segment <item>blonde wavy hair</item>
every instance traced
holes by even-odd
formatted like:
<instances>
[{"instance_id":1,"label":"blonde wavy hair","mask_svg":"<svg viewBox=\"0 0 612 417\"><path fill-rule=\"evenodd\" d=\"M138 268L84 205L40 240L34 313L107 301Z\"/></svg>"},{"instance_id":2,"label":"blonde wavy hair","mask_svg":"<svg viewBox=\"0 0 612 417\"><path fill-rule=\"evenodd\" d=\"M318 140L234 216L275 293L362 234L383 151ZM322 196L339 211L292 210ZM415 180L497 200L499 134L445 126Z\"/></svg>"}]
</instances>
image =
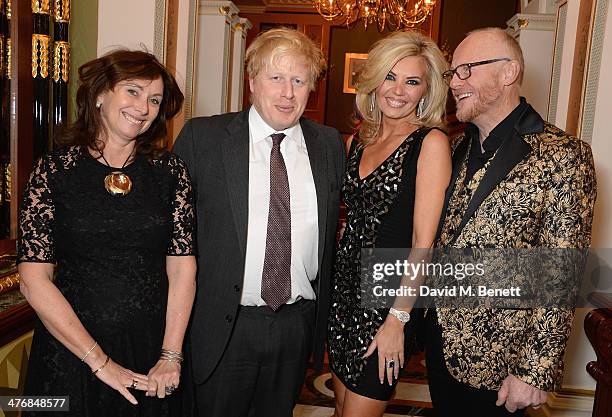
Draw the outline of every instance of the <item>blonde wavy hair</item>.
<instances>
[{"instance_id":1,"label":"blonde wavy hair","mask_svg":"<svg viewBox=\"0 0 612 417\"><path fill-rule=\"evenodd\" d=\"M326 69L326 62L320 47L306 35L294 29L283 27L268 30L259 34L251 44L246 52L246 69L250 79L254 78L266 67L274 64L277 60L283 56L301 57L305 59L310 75L309 86L310 92L314 90L318 81Z\"/></svg>"},{"instance_id":2,"label":"blonde wavy hair","mask_svg":"<svg viewBox=\"0 0 612 417\"><path fill-rule=\"evenodd\" d=\"M416 31L398 31L376 42L369 51L369 55L357 82L357 89L356 104L362 119L359 129L359 140L364 143L371 143L379 132L382 118L382 114L375 97L376 90L383 82L397 62L407 57L417 56L423 58L427 67L427 91L424 97L424 104L422 113L415 123L427 127L444 127L444 121L448 87L442 77L442 73L448 69L448 64L437 45L428 37Z\"/></svg>"}]
</instances>

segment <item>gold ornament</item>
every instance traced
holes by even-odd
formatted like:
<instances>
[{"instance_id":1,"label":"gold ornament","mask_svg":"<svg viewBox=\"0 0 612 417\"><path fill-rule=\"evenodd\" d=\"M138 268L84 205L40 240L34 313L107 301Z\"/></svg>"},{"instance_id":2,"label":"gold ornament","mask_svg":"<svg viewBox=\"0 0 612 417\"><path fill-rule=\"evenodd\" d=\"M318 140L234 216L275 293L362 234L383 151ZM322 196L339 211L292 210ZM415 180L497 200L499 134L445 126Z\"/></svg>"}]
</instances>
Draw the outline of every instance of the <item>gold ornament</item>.
<instances>
[{"instance_id":1,"label":"gold ornament","mask_svg":"<svg viewBox=\"0 0 612 417\"><path fill-rule=\"evenodd\" d=\"M105 188L111 195L116 196L124 196L128 194L131 190L132 184L131 180L128 175L120 171L114 171L107 175L104 180Z\"/></svg>"},{"instance_id":2,"label":"gold ornament","mask_svg":"<svg viewBox=\"0 0 612 417\"><path fill-rule=\"evenodd\" d=\"M11 170L11 164L9 163L4 166L5 174L6 188L4 191L5 204L11 201L11 193L12 195L11 186L11 177L12 179Z\"/></svg>"},{"instance_id":3,"label":"gold ornament","mask_svg":"<svg viewBox=\"0 0 612 417\"><path fill-rule=\"evenodd\" d=\"M4 74L5 68L4 54L5 46L5 39L4 35L0 35L0 74Z\"/></svg>"},{"instance_id":4,"label":"gold ornament","mask_svg":"<svg viewBox=\"0 0 612 417\"><path fill-rule=\"evenodd\" d=\"M54 60L53 58L54 69L53 78L54 82L59 82L60 78L67 84L69 80L70 52L70 44L65 41L56 41L54 44Z\"/></svg>"},{"instance_id":5,"label":"gold ornament","mask_svg":"<svg viewBox=\"0 0 612 417\"><path fill-rule=\"evenodd\" d=\"M12 66L11 62L12 48L12 41L10 37L6 39L6 52L7 60L5 64L6 78L10 80L11 78L12 80Z\"/></svg>"},{"instance_id":6,"label":"gold ornament","mask_svg":"<svg viewBox=\"0 0 612 417\"><path fill-rule=\"evenodd\" d=\"M32 34L32 77L35 78L39 76L46 79L49 75L49 48L51 39L49 35L37 34Z\"/></svg>"},{"instance_id":7,"label":"gold ornament","mask_svg":"<svg viewBox=\"0 0 612 417\"><path fill-rule=\"evenodd\" d=\"M57 22L63 22L68 23L70 20L70 0L54 0L54 20Z\"/></svg>"},{"instance_id":8,"label":"gold ornament","mask_svg":"<svg viewBox=\"0 0 612 417\"><path fill-rule=\"evenodd\" d=\"M31 5L32 13L45 14L49 15L50 13L50 0L32 0Z\"/></svg>"}]
</instances>

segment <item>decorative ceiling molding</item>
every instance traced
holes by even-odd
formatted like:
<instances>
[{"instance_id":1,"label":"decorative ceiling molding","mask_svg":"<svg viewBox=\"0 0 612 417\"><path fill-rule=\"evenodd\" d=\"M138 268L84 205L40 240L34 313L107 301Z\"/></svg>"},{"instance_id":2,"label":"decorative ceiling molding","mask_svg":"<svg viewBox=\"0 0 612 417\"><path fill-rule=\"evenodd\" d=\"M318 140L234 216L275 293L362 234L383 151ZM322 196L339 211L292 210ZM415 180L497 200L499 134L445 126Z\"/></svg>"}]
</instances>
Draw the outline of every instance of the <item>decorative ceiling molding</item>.
<instances>
[{"instance_id":1,"label":"decorative ceiling molding","mask_svg":"<svg viewBox=\"0 0 612 417\"><path fill-rule=\"evenodd\" d=\"M281 6L294 5L309 6L313 3L309 0L262 0L263 3L267 6L272 6L283 5Z\"/></svg>"},{"instance_id":2,"label":"decorative ceiling molding","mask_svg":"<svg viewBox=\"0 0 612 417\"><path fill-rule=\"evenodd\" d=\"M520 13L513 16L507 23L509 33L513 36L517 36L521 30L530 30L551 31L555 31L556 15L552 14L522 14Z\"/></svg>"},{"instance_id":3,"label":"decorative ceiling molding","mask_svg":"<svg viewBox=\"0 0 612 417\"><path fill-rule=\"evenodd\" d=\"M280 9L285 10L301 11L306 12L316 13L312 5L312 0L261 0L264 4L267 10L276 10Z\"/></svg>"},{"instance_id":4,"label":"decorative ceiling molding","mask_svg":"<svg viewBox=\"0 0 612 417\"><path fill-rule=\"evenodd\" d=\"M230 1L222 0L212 1L208 0L199 2L198 9L198 15L223 15L227 16L230 21L239 13L240 9L234 3Z\"/></svg>"},{"instance_id":5,"label":"decorative ceiling molding","mask_svg":"<svg viewBox=\"0 0 612 417\"><path fill-rule=\"evenodd\" d=\"M240 12L241 16L243 14L262 14L266 12L266 7L263 5L240 5L239 3Z\"/></svg>"},{"instance_id":6,"label":"decorative ceiling molding","mask_svg":"<svg viewBox=\"0 0 612 417\"><path fill-rule=\"evenodd\" d=\"M312 4L312 0L235 0L236 5L239 7L241 13L263 13L272 11L277 12L281 11L307 13L317 14Z\"/></svg>"}]
</instances>

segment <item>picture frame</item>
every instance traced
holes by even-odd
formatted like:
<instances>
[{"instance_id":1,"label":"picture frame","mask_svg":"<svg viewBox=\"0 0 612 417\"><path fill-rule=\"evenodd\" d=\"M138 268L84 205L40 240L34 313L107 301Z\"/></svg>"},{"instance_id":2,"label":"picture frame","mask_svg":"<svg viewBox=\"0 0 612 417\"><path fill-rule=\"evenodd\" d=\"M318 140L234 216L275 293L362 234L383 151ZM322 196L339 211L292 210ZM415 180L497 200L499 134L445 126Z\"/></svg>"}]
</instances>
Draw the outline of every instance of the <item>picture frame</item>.
<instances>
[{"instance_id":1,"label":"picture frame","mask_svg":"<svg viewBox=\"0 0 612 417\"><path fill-rule=\"evenodd\" d=\"M577 136L586 142L590 144L592 140L595 112L601 67L604 35L607 17L609 0L593 0L589 30L588 42L586 50L585 68L580 103L580 110L577 129Z\"/></svg>"},{"instance_id":2,"label":"picture frame","mask_svg":"<svg viewBox=\"0 0 612 417\"><path fill-rule=\"evenodd\" d=\"M553 57L549 95L549 98L547 110L547 121L555 125L557 113L561 71L561 67L563 55L565 32L567 18L568 4L567 0L566 0L558 5L557 13L554 43Z\"/></svg>"},{"instance_id":3,"label":"picture frame","mask_svg":"<svg viewBox=\"0 0 612 417\"><path fill-rule=\"evenodd\" d=\"M591 32L591 28L594 8L597 2L596 0L586 0L579 3L577 28L572 66L568 103L567 116L565 131L570 134L575 136L579 136L580 117L582 105L583 91L586 74L586 69L588 56L587 54Z\"/></svg>"},{"instance_id":4,"label":"picture frame","mask_svg":"<svg viewBox=\"0 0 612 417\"><path fill-rule=\"evenodd\" d=\"M360 73L368 57L368 53L345 53L344 77L343 86L343 93L357 94L356 86L358 79Z\"/></svg>"},{"instance_id":5,"label":"picture frame","mask_svg":"<svg viewBox=\"0 0 612 417\"><path fill-rule=\"evenodd\" d=\"M167 0L155 0L154 29L154 36L153 53L161 63L165 63L167 54L168 28L168 7Z\"/></svg>"}]
</instances>

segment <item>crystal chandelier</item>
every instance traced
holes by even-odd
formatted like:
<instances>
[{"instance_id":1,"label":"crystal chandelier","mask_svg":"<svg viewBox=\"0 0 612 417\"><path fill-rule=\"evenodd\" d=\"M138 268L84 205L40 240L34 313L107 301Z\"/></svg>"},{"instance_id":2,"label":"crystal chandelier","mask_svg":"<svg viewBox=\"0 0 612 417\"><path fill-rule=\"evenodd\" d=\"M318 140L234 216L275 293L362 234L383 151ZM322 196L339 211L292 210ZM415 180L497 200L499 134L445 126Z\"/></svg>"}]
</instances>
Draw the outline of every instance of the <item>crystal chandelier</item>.
<instances>
[{"instance_id":1,"label":"crystal chandelier","mask_svg":"<svg viewBox=\"0 0 612 417\"><path fill-rule=\"evenodd\" d=\"M372 24L376 24L380 32L384 31L386 26L391 30L396 30L404 28L415 27L424 22L432 12L437 0L313 0L313 6L325 20L344 24L348 27L361 19L365 28Z\"/></svg>"}]
</instances>

